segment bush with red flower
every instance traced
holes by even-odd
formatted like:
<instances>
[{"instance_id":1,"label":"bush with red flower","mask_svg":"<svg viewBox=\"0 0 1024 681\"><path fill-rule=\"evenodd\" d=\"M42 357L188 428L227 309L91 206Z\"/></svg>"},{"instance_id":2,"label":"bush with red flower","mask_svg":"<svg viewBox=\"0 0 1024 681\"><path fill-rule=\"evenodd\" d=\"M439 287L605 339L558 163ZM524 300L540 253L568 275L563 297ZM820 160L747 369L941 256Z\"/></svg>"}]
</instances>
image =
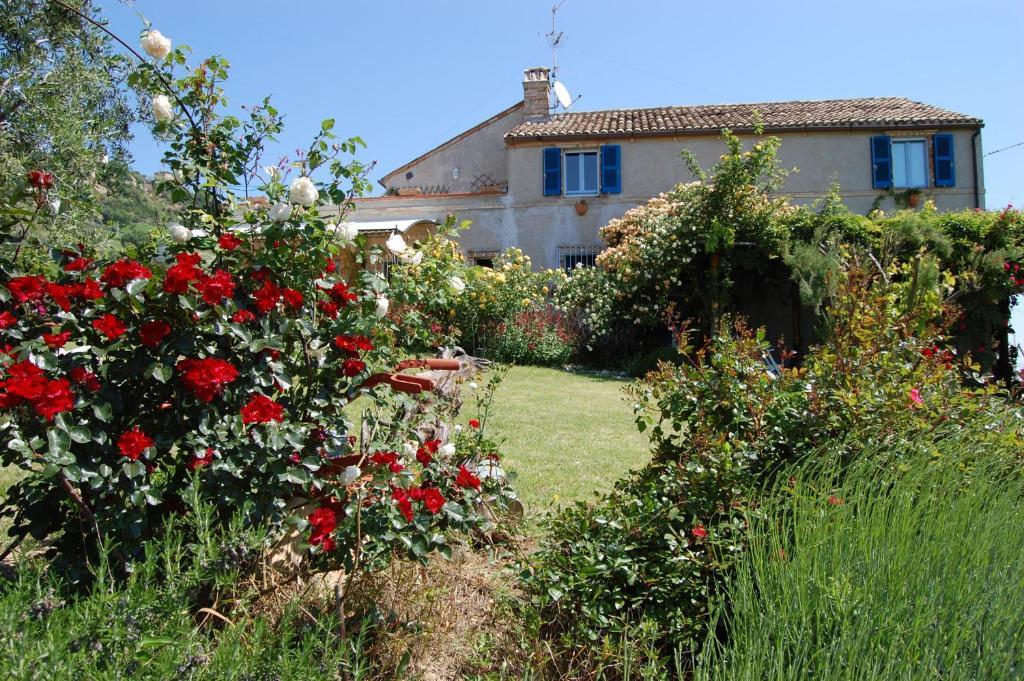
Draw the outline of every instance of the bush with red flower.
<instances>
[{"instance_id":1,"label":"bush with red flower","mask_svg":"<svg viewBox=\"0 0 1024 681\"><path fill-rule=\"evenodd\" d=\"M357 151L359 139L337 141L327 120L306 152L288 166L295 176L257 171L264 142L281 130L281 118L267 102L249 109L246 122L218 115L226 63L214 57L189 70L182 51L164 61L141 68L130 79L141 92L164 93L162 78L174 83L173 116L156 121L156 132L171 143L163 161L172 172L162 184L185 208L171 232L176 246L147 259L122 256L105 263L83 246L57 251L57 278L27 273L17 260L0 262L0 430L6 442L0 461L27 474L6 496L0 514L13 518L12 533L52 538L73 557L107 540L127 560L197 493L218 508L222 520L236 514L281 530L299 528L314 555L330 564L364 568L400 552L422 559L433 550L447 550L447 535L487 527L494 517L483 509L503 505L505 486L475 479L473 454L439 446L451 405L433 408L413 395L393 399L386 384L360 391L364 380L408 357L432 352L444 338L435 332L437 315L461 292L448 283L463 273L449 241L456 228L450 219L415 260L394 268L388 280L367 269L347 277L333 264L345 250L359 264L377 254L360 238L344 242L335 225L346 215L352 197L366 188L365 167L344 157ZM271 205L244 207L229 191L244 176L248 186L261 186ZM363 427L358 430L343 408L357 397L367 401ZM19 234L32 211L4 214L5 235ZM409 441L432 450L428 461L396 454Z\"/></svg>"}]
</instances>

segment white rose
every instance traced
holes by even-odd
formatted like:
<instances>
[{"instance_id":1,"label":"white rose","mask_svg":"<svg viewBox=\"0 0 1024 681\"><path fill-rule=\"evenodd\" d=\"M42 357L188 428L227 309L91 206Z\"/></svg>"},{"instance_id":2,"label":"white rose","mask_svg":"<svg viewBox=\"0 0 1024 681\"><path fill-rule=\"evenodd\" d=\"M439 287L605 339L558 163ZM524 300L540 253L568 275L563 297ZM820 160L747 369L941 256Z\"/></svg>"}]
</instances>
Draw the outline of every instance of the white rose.
<instances>
[{"instance_id":1,"label":"white rose","mask_svg":"<svg viewBox=\"0 0 1024 681\"><path fill-rule=\"evenodd\" d=\"M477 383L475 382L470 382L468 385L469 388L474 390L478 388L479 387Z\"/></svg>"},{"instance_id":2,"label":"white rose","mask_svg":"<svg viewBox=\"0 0 1024 681\"><path fill-rule=\"evenodd\" d=\"M171 50L172 44L170 39L166 37L156 30L150 30L143 35L141 39L141 46L146 53L159 60L163 60L167 57Z\"/></svg>"},{"instance_id":3,"label":"white rose","mask_svg":"<svg viewBox=\"0 0 1024 681\"><path fill-rule=\"evenodd\" d=\"M340 234L342 241L348 243L353 242L360 232L354 224L347 222L343 222L339 227Z\"/></svg>"},{"instance_id":4,"label":"white rose","mask_svg":"<svg viewBox=\"0 0 1024 681\"><path fill-rule=\"evenodd\" d=\"M463 293L466 287L465 283L459 276L453 276L449 279L449 283L452 289L458 294Z\"/></svg>"},{"instance_id":5,"label":"white rose","mask_svg":"<svg viewBox=\"0 0 1024 681\"><path fill-rule=\"evenodd\" d=\"M393 233L388 239L386 243L387 249L394 255L400 255L406 251L408 247L405 241L401 235L397 233Z\"/></svg>"},{"instance_id":6,"label":"white rose","mask_svg":"<svg viewBox=\"0 0 1024 681\"><path fill-rule=\"evenodd\" d=\"M455 445L451 443L447 443L441 448L440 452L443 457L450 457L454 455L456 451Z\"/></svg>"},{"instance_id":7,"label":"white rose","mask_svg":"<svg viewBox=\"0 0 1024 681\"><path fill-rule=\"evenodd\" d=\"M269 212L269 218L274 222L280 223L287 221L290 217L292 212L292 208L289 204L279 203L270 207Z\"/></svg>"},{"instance_id":8,"label":"white rose","mask_svg":"<svg viewBox=\"0 0 1024 681\"><path fill-rule=\"evenodd\" d=\"M387 297L383 296L378 296L376 300L376 315L381 318L385 317L387 315L389 308L389 301Z\"/></svg>"},{"instance_id":9,"label":"white rose","mask_svg":"<svg viewBox=\"0 0 1024 681\"><path fill-rule=\"evenodd\" d=\"M57 215L59 212L61 204L61 200L58 198L53 198L49 200L48 205L49 210L53 215Z\"/></svg>"},{"instance_id":10,"label":"white rose","mask_svg":"<svg viewBox=\"0 0 1024 681\"><path fill-rule=\"evenodd\" d=\"M273 165L264 167L265 173L272 179L276 177L279 171L278 167Z\"/></svg>"},{"instance_id":11,"label":"white rose","mask_svg":"<svg viewBox=\"0 0 1024 681\"><path fill-rule=\"evenodd\" d=\"M307 177L303 176L294 179L291 184L290 189L290 201L306 207L310 206L317 201L319 195L318 191L312 181Z\"/></svg>"},{"instance_id":12,"label":"white rose","mask_svg":"<svg viewBox=\"0 0 1024 681\"><path fill-rule=\"evenodd\" d=\"M173 111L170 101L166 95L158 95L152 99L152 109L154 117L158 122L166 123L173 120Z\"/></svg>"},{"instance_id":13,"label":"white rose","mask_svg":"<svg viewBox=\"0 0 1024 681\"><path fill-rule=\"evenodd\" d=\"M168 232L173 241L180 243L187 243L192 237L192 231L179 223L169 223L167 227Z\"/></svg>"},{"instance_id":14,"label":"white rose","mask_svg":"<svg viewBox=\"0 0 1024 681\"><path fill-rule=\"evenodd\" d=\"M413 443L407 442L403 444L403 448L407 456L411 458L415 456L417 451L417 446Z\"/></svg>"},{"instance_id":15,"label":"white rose","mask_svg":"<svg viewBox=\"0 0 1024 681\"><path fill-rule=\"evenodd\" d=\"M347 485L355 481L360 477L362 473L359 467L352 465L350 465L343 470L341 476L341 481L343 485Z\"/></svg>"},{"instance_id":16,"label":"white rose","mask_svg":"<svg viewBox=\"0 0 1024 681\"><path fill-rule=\"evenodd\" d=\"M456 424L454 427L454 432L457 434L462 432L463 428L460 424Z\"/></svg>"}]
</instances>

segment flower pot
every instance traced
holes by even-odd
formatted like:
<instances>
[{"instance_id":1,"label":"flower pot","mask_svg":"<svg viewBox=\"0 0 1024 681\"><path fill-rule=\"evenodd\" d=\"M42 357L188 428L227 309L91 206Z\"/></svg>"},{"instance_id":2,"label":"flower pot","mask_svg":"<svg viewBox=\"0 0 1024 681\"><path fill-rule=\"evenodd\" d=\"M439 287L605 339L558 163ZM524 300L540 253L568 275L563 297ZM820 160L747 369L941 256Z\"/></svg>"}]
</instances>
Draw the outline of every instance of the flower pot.
<instances>
[{"instance_id":1,"label":"flower pot","mask_svg":"<svg viewBox=\"0 0 1024 681\"><path fill-rule=\"evenodd\" d=\"M581 200L575 204L575 208L577 215L581 216L585 215L588 209L588 205L585 200Z\"/></svg>"},{"instance_id":2,"label":"flower pot","mask_svg":"<svg viewBox=\"0 0 1024 681\"><path fill-rule=\"evenodd\" d=\"M915 209L918 205L920 196L918 193L910 193L907 198L908 206Z\"/></svg>"}]
</instances>

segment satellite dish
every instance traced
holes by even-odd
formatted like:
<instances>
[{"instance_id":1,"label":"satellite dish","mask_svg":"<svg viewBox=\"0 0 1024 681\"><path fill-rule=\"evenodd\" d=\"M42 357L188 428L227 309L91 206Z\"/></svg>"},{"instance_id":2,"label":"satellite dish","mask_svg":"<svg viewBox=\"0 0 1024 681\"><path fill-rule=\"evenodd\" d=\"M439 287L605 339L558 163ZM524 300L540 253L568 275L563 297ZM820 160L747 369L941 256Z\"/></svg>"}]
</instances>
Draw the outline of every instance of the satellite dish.
<instances>
[{"instance_id":1,"label":"satellite dish","mask_svg":"<svg viewBox=\"0 0 1024 681\"><path fill-rule=\"evenodd\" d=\"M556 98L563 109L568 109L572 103L572 99L568 90L560 81L554 81L553 88Z\"/></svg>"}]
</instances>

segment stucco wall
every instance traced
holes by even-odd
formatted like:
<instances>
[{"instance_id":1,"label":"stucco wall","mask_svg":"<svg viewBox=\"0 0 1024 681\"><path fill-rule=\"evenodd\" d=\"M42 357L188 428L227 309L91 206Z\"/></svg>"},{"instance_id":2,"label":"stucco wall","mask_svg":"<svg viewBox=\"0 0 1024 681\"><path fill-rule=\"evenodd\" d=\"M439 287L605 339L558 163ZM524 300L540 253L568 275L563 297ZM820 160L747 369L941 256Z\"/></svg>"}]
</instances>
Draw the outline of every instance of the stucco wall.
<instances>
[{"instance_id":1,"label":"stucco wall","mask_svg":"<svg viewBox=\"0 0 1024 681\"><path fill-rule=\"evenodd\" d=\"M504 136L509 130L523 121L523 108L521 103L479 127L461 134L407 169L394 171L382 180L386 188L418 187L424 190L435 187L444 187L448 193L460 193L474 191L474 182L481 176L487 175L497 184L508 182ZM454 168L458 168L458 178L453 177ZM411 178L405 177L409 172L413 173Z\"/></svg>"},{"instance_id":2,"label":"stucco wall","mask_svg":"<svg viewBox=\"0 0 1024 681\"><path fill-rule=\"evenodd\" d=\"M580 197L546 197L542 195L541 149L553 143L521 144L507 149L502 141L496 153L494 135L510 121L497 125L477 142L474 134L444 154L418 165L413 183L430 176L425 172L449 172L453 164L465 171L479 156L490 155L484 164L507 163L508 193L498 195L395 197L359 200L354 220L427 218L441 221L449 211L474 225L459 236L464 251L500 251L515 245L524 250L537 268L556 267L558 246L600 246L599 228L631 207L682 182L693 180L679 154L684 147L691 150L705 169L713 165L726 150L718 135L614 141L622 146L622 194L586 197L587 213L580 217L574 208ZM782 191L798 203L808 203L823 195L834 180L839 182L844 200L853 212L867 213L881 192L871 187L869 138L877 131L783 133L779 157L783 167L800 169L788 178ZM941 211L973 207L970 130L955 130L956 187L924 189L922 199L933 198ZM556 145L565 148L597 148L598 142ZM894 209L894 198L885 196L880 204L883 209ZM981 170L979 138L979 176Z\"/></svg>"}]
</instances>

